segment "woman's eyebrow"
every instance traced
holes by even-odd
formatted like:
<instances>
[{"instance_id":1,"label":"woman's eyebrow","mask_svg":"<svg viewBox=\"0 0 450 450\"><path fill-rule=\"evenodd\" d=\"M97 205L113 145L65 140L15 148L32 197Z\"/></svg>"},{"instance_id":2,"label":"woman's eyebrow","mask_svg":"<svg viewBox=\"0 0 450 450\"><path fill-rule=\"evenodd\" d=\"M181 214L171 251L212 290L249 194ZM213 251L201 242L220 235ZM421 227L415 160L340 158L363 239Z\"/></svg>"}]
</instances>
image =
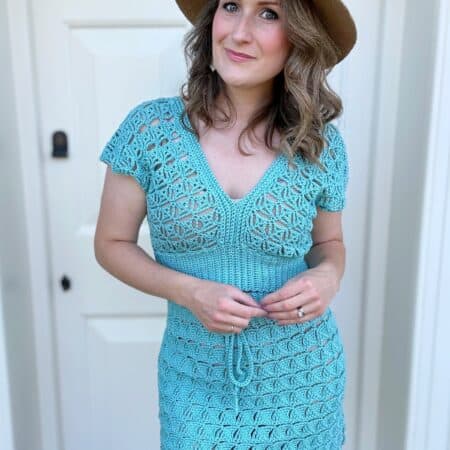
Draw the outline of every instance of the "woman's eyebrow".
<instances>
[{"instance_id":1,"label":"woman's eyebrow","mask_svg":"<svg viewBox=\"0 0 450 450\"><path fill-rule=\"evenodd\" d=\"M259 4L257 5L272 5L279 6L279 2L277 1L261 1L257 3Z\"/></svg>"}]
</instances>

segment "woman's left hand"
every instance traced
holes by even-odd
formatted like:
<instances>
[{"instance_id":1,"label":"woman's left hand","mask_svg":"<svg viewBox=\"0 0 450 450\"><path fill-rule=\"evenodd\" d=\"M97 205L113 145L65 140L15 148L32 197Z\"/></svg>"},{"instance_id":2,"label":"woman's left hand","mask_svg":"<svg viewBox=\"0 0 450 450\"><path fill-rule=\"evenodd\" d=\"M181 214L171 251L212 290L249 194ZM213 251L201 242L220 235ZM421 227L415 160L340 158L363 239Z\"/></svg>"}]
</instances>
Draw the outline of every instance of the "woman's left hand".
<instances>
[{"instance_id":1,"label":"woman's left hand","mask_svg":"<svg viewBox=\"0 0 450 450\"><path fill-rule=\"evenodd\" d=\"M260 303L269 314L265 317L278 321L279 325L285 325L305 322L321 315L324 313L339 289L339 280L336 274L332 269L325 267L319 266L309 269L290 279L281 287L277 290L267 295L261 299ZM298 308L302 306L305 314L301 319L298 315Z\"/></svg>"}]
</instances>

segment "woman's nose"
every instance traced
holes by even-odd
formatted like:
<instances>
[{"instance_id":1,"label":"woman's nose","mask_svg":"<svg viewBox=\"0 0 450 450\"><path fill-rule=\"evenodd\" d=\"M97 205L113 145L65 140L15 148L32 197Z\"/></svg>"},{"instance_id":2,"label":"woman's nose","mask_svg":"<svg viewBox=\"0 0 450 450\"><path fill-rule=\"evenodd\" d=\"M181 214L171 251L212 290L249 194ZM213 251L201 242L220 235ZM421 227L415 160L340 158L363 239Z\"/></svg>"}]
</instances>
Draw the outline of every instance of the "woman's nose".
<instances>
[{"instance_id":1,"label":"woman's nose","mask_svg":"<svg viewBox=\"0 0 450 450\"><path fill-rule=\"evenodd\" d=\"M240 42L246 42L251 41L252 37L251 26L251 18L244 16L246 15L241 15L236 21L233 31L232 36L235 41Z\"/></svg>"}]
</instances>

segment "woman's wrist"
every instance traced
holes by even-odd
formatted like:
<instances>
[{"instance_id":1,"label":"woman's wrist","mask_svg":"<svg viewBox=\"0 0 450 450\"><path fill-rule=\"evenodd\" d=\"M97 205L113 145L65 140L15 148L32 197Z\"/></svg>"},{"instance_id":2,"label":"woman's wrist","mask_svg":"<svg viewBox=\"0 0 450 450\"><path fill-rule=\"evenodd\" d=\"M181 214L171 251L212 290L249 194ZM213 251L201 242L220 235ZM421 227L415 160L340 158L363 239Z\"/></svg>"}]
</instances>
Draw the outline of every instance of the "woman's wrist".
<instances>
[{"instance_id":1,"label":"woman's wrist","mask_svg":"<svg viewBox=\"0 0 450 450\"><path fill-rule=\"evenodd\" d=\"M173 280L173 285L174 293L171 298L172 298L174 302L184 307L189 308L195 300L195 293L199 286L203 280L199 278L183 273L179 272L176 280Z\"/></svg>"},{"instance_id":2,"label":"woman's wrist","mask_svg":"<svg viewBox=\"0 0 450 450\"><path fill-rule=\"evenodd\" d=\"M329 261L324 261L315 266L315 268L324 272L326 272L329 274L330 278L334 280L338 291L338 288L339 290L341 279L341 273L339 269L336 265Z\"/></svg>"}]
</instances>

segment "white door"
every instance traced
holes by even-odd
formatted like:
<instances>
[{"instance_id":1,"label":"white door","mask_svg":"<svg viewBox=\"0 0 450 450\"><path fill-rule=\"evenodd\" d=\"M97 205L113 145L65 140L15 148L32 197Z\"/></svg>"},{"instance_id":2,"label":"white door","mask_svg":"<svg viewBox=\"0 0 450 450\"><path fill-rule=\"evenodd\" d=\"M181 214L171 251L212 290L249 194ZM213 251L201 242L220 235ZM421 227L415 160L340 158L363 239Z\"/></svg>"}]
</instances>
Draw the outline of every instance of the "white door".
<instances>
[{"instance_id":1,"label":"white door","mask_svg":"<svg viewBox=\"0 0 450 450\"><path fill-rule=\"evenodd\" d=\"M162 2L154 0L109 1L101 0L33 0L34 33L43 156L48 207L49 232L51 245L49 261L54 279L54 319L58 353L58 372L61 422L64 450L146 450L159 448L158 396L157 391L157 356L165 323L166 300L149 296L116 280L101 268L93 256L93 237L106 165L98 161L101 149L130 109L143 100L165 95L176 95L186 72L181 43L188 24L173 2ZM68 140L67 154L62 159L52 155L52 135L58 131L64 132ZM148 228L144 220L138 243L153 257Z\"/></svg>"}]
</instances>

